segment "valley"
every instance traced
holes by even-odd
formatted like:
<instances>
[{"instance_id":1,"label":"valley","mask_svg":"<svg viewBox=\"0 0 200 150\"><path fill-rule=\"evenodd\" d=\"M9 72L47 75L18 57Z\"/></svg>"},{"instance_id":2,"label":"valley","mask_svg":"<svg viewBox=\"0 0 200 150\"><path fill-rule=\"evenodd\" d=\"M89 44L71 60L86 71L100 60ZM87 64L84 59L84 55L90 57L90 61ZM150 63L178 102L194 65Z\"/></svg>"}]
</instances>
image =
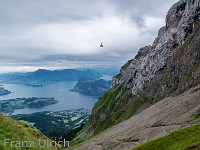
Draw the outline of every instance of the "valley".
<instances>
[{"instance_id":1,"label":"valley","mask_svg":"<svg viewBox=\"0 0 200 150\"><path fill-rule=\"evenodd\" d=\"M80 130L82 127L87 121L89 117L90 113L90 111L83 109L76 109L72 110L66 110L54 112L49 111L33 113L31 114L22 114L10 116L13 118L22 122L24 122L28 124L31 127L39 129L41 132L49 138L52 139L56 139L63 140L64 138L67 140L72 140L74 135L72 137L74 130Z\"/></svg>"}]
</instances>

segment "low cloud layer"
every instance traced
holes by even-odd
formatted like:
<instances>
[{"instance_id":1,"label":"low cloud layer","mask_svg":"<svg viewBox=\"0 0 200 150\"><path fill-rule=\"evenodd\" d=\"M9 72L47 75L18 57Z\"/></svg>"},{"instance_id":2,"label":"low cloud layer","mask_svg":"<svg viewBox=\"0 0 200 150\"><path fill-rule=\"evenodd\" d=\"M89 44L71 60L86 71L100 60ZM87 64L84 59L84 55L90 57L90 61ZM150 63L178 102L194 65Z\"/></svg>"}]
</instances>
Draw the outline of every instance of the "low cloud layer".
<instances>
[{"instance_id":1,"label":"low cloud layer","mask_svg":"<svg viewBox=\"0 0 200 150\"><path fill-rule=\"evenodd\" d=\"M160 27L165 25L165 17L168 10L174 2L174 0L165 1L163 0L138 1L134 0L84 0L28 0L30 1L24 0L4 0L0 2L0 23L0 63L1 67L0 72L11 71L31 71L40 68L54 69L71 68L101 66L119 66L135 56L140 47L151 44L157 35L157 32ZM102 41L105 46L102 48L98 47Z\"/></svg>"}]
</instances>

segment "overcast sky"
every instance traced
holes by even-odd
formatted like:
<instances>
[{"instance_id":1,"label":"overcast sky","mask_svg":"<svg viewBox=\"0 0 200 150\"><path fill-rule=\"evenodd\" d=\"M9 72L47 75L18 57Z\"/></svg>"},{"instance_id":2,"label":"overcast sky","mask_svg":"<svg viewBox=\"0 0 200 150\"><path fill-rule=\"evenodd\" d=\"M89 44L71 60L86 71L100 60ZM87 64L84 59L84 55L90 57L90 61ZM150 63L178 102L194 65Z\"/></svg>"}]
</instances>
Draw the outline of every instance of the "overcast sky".
<instances>
[{"instance_id":1,"label":"overcast sky","mask_svg":"<svg viewBox=\"0 0 200 150\"><path fill-rule=\"evenodd\" d=\"M157 35L158 29L165 25L165 17L169 9L176 0L104 0L0 0L0 72L11 71L31 71L40 68L55 69L85 67L102 66L121 66L128 60L134 58L139 48L146 45L151 45ZM99 45L102 41L105 46L101 49Z\"/></svg>"}]
</instances>

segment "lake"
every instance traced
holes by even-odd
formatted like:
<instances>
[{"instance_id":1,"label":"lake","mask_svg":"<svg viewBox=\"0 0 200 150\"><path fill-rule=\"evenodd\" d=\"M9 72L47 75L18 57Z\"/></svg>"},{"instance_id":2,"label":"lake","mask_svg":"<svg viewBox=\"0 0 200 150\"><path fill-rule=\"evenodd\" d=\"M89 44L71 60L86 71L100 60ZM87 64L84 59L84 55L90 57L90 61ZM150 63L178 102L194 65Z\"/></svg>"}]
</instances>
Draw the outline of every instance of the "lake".
<instances>
[{"instance_id":1,"label":"lake","mask_svg":"<svg viewBox=\"0 0 200 150\"><path fill-rule=\"evenodd\" d=\"M26 98L33 97L55 97L53 98L59 101L59 103L51 105L41 108L20 109L15 111L12 115L21 114L28 114L36 112L47 111L56 111L72 109L84 108L90 110L91 110L94 105L97 101L97 98L85 95L75 92L70 92L69 90L73 88L76 84L77 82L72 81L74 82L58 82L46 85L47 86L41 87L34 87L28 86L21 84L4 84L3 87L8 90L14 93L12 93L8 95L0 96L0 100L6 100L10 99L26 97Z\"/></svg>"},{"instance_id":2,"label":"lake","mask_svg":"<svg viewBox=\"0 0 200 150\"><path fill-rule=\"evenodd\" d=\"M69 90L73 88L76 85L77 81L72 81L68 82L58 82L49 84L43 87L36 87L28 86L21 84L3 84L3 87L7 90L11 91L12 93L8 95L0 96L0 100L5 100L18 98L27 97L25 98L36 97L55 97L53 98L59 101L59 103L51 105L41 108L31 108L19 109L15 111L12 115L23 114L28 114L36 112L47 111L57 111L73 109L86 108L84 109L92 110L92 108L97 101L98 99L95 97L84 95L80 93L76 92L70 92ZM100 79L111 80L112 76L107 76L105 75Z\"/></svg>"}]
</instances>

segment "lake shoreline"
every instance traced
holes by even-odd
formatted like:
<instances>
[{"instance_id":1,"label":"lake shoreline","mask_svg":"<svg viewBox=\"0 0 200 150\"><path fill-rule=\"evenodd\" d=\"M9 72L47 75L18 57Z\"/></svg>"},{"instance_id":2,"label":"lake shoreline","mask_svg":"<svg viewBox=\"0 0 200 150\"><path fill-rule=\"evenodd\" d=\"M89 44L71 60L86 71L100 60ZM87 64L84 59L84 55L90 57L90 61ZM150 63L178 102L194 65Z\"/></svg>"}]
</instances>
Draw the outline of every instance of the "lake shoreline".
<instances>
[{"instance_id":1,"label":"lake shoreline","mask_svg":"<svg viewBox=\"0 0 200 150\"><path fill-rule=\"evenodd\" d=\"M11 115L24 114L30 114L35 112L50 111L57 111L73 109L77 109L82 108L86 109L91 110L94 105L97 101L97 98L96 98L92 96L88 96L80 93L70 92L69 90L73 88L76 84L78 82L74 81L69 81L71 82L58 82L47 85L43 87L33 87L21 84L3 84L3 87L13 92L8 95L0 96L0 101L2 100L6 100L18 98L27 97L55 97L53 98L59 101L59 103L46 106L42 108L31 108L19 109L15 110L13 114Z\"/></svg>"}]
</instances>

